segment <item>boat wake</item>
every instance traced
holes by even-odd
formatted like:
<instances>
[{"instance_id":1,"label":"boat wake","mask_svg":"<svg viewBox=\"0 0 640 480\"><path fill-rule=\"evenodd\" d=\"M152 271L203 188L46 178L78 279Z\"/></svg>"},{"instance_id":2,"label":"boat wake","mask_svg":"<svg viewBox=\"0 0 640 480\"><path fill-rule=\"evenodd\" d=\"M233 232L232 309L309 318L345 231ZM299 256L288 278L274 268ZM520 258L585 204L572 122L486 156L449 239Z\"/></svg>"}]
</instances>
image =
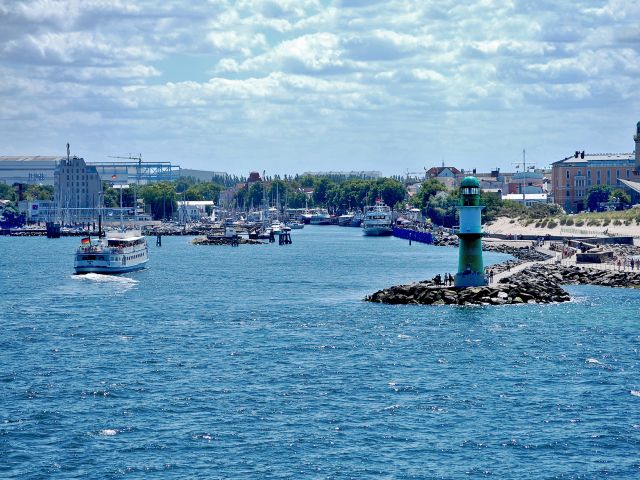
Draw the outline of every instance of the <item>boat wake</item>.
<instances>
[{"instance_id":1,"label":"boat wake","mask_svg":"<svg viewBox=\"0 0 640 480\"><path fill-rule=\"evenodd\" d=\"M138 281L127 277L110 275L105 274L91 273L80 275L74 275L73 278L82 281L86 281L94 283L108 283L124 285L133 285L138 283Z\"/></svg>"}]
</instances>

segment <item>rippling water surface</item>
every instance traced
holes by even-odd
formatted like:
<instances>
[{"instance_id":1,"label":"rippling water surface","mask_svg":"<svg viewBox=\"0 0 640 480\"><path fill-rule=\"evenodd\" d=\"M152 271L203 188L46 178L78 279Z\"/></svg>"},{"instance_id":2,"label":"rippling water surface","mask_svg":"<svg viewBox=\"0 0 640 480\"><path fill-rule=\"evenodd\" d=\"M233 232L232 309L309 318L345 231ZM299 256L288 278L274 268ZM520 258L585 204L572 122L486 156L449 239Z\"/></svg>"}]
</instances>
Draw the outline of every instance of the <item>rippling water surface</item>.
<instances>
[{"instance_id":1,"label":"rippling water surface","mask_svg":"<svg viewBox=\"0 0 640 480\"><path fill-rule=\"evenodd\" d=\"M309 226L293 233L293 245L222 247L191 245L186 237L164 237L161 249L151 245L149 269L124 276L72 275L73 251L79 239L0 238L0 478L429 478L492 477L501 478L638 478L640 474L640 328L638 291L572 286L573 303L547 306L457 307L388 306L361 302L364 295L393 284L424 279L456 268L457 251L387 238L363 238L357 229ZM505 255L486 254L486 263L501 261Z\"/></svg>"}]
</instances>

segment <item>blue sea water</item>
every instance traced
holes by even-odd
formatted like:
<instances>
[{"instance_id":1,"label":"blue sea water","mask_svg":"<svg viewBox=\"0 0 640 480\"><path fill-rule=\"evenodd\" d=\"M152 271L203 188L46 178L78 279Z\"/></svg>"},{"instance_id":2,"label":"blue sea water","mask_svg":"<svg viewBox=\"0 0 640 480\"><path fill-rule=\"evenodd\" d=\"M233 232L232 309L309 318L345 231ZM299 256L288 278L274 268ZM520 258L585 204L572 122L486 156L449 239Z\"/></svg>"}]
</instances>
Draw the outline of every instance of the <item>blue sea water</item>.
<instances>
[{"instance_id":1,"label":"blue sea water","mask_svg":"<svg viewBox=\"0 0 640 480\"><path fill-rule=\"evenodd\" d=\"M124 276L73 276L73 252L79 239L0 238L0 478L486 478L638 478L640 474L640 334L639 291L586 286L569 288L575 300L567 304L539 306L455 307L389 306L362 302L365 295L390 285L429 278L456 268L457 249L427 246L393 238L363 237L358 229L309 226L293 233L293 244L231 247L193 246L188 237L165 237L160 249L151 242L149 269ZM501 261L505 255L486 253L485 263Z\"/></svg>"}]
</instances>

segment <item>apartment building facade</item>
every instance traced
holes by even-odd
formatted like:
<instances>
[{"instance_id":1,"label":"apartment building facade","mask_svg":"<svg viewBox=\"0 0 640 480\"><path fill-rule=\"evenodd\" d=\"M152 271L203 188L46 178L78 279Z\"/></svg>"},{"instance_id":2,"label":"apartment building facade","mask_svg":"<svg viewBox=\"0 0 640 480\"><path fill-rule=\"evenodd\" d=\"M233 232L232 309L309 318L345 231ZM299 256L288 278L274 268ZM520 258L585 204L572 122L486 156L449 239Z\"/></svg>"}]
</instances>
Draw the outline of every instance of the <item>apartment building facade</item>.
<instances>
[{"instance_id":1,"label":"apartment building facade","mask_svg":"<svg viewBox=\"0 0 640 480\"><path fill-rule=\"evenodd\" d=\"M640 168L640 122L638 122L634 139L636 147L634 153L619 153L587 154L583 152L575 152L573 156L565 158L552 164L552 189L554 202L562 207L568 212L573 213L587 209L588 189L598 185L607 185L613 188L627 188L621 180L637 181Z\"/></svg>"}]
</instances>

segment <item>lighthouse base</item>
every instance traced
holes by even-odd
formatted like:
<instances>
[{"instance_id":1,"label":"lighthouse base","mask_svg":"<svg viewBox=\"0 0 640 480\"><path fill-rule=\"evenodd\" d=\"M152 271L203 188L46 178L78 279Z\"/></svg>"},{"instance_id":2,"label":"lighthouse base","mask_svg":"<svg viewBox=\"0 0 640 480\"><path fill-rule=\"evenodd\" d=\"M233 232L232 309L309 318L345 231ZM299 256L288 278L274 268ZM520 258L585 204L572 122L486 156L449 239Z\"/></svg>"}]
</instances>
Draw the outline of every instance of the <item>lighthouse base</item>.
<instances>
[{"instance_id":1,"label":"lighthouse base","mask_svg":"<svg viewBox=\"0 0 640 480\"><path fill-rule=\"evenodd\" d=\"M483 273L473 272L465 272L461 273L457 273L455 276L455 280L454 283L455 287L467 287L484 286L488 285L486 277Z\"/></svg>"}]
</instances>

